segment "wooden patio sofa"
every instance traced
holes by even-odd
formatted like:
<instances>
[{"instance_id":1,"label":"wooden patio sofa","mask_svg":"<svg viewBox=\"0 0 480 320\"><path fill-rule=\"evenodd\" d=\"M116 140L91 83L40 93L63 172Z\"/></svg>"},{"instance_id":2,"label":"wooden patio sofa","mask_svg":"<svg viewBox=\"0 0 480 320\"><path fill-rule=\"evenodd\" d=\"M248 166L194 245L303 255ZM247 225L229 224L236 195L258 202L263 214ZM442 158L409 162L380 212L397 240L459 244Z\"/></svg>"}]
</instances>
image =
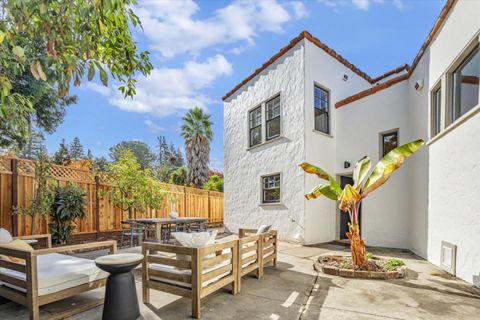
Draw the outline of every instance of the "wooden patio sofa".
<instances>
[{"instance_id":1,"label":"wooden patio sofa","mask_svg":"<svg viewBox=\"0 0 480 320\"><path fill-rule=\"evenodd\" d=\"M199 319L201 299L229 284L232 286L232 294L238 293L238 286L237 267L238 239L197 248L147 242L142 243L142 250L144 257L142 268L143 303L150 304L150 290L153 289L189 298L192 302L192 317Z\"/></svg>"},{"instance_id":2,"label":"wooden patio sofa","mask_svg":"<svg viewBox=\"0 0 480 320\"><path fill-rule=\"evenodd\" d=\"M256 277L259 278L263 277L264 273L264 268L270 261L274 267L276 266L278 246L277 235L277 231L273 230L263 233L258 234L256 229L243 229L243 228L239 230L239 242L238 246L239 250L238 257L238 282L239 292L241 289L241 278L247 274L256 271Z\"/></svg>"},{"instance_id":3,"label":"wooden patio sofa","mask_svg":"<svg viewBox=\"0 0 480 320\"><path fill-rule=\"evenodd\" d=\"M18 237L16 239L46 239L47 248L28 251L14 249L0 248L0 254L25 260L25 264L0 259L0 296L17 303L26 306L29 310L29 319L38 320L40 316L39 310L40 306L57 301L104 286L106 282L107 273L96 273L94 262L89 260L67 255L59 255L59 253L68 253L79 250L98 249L109 248L111 254L116 252L117 246L116 240L106 241L51 248L51 235L36 235L38 236ZM55 261L60 261L65 263L74 264L71 268L76 268L81 271L84 267L86 272L70 273L62 273L62 270L73 270L59 264L55 265ZM67 317L84 310L77 310L83 306L70 309L62 316ZM46 279L41 279L40 274L54 273L57 277L53 276ZM102 303L102 298L89 308L93 307ZM76 277L71 280L72 274Z\"/></svg>"}]
</instances>

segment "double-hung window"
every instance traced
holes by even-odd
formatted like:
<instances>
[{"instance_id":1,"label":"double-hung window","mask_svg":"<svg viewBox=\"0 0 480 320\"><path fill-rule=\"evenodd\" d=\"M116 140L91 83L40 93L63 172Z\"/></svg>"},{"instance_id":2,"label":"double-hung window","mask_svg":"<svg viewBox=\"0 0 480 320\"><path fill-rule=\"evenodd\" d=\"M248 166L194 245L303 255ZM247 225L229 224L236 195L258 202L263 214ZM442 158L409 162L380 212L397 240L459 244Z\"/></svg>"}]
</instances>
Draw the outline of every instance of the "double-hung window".
<instances>
[{"instance_id":1,"label":"double-hung window","mask_svg":"<svg viewBox=\"0 0 480 320\"><path fill-rule=\"evenodd\" d=\"M260 106L249 112L249 146L252 147L261 143L262 143L262 107Z\"/></svg>"},{"instance_id":2,"label":"double-hung window","mask_svg":"<svg viewBox=\"0 0 480 320\"><path fill-rule=\"evenodd\" d=\"M315 124L314 129L327 134L330 134L329 117L329 110L330 112L329 103L329 92L326 90L316 85L314 87L314 112Z\"/></svg>"},{"instance_id":3,"label":"double-hung window","mask_svg":"<svg viewBox=\"0 0 480 320\"><path fill-rule=\"evenodd\" d=\"M274 175L262 176L262 204L275 203L280 203L281 187L280 174L272 174Z\"/></svg>"},{"instance_id":4,"label":"double-hung window","mask_svg":"<svg viewBox=\"0 0 480 320\"><path fill-rule=\"evenodd\" d=\"M477 45L452 74L450 83L451 85L450 110L447 119L447 125L452 123L479 104L480 66L480 59L479 46Z\"/></svg>"},{"instance_id":5,"label":"double-hung window","mask_svg":"<svg viewBox=\"0 0 480 320\"><path fill-rule=\"evenodd\" d=\"M281 135L281 102L280 95L276 95L276 96L262 103L258 106L248 112L249 133L248 142L249 147L253 147L274 139Z\"/></svg>"}]
</instances>

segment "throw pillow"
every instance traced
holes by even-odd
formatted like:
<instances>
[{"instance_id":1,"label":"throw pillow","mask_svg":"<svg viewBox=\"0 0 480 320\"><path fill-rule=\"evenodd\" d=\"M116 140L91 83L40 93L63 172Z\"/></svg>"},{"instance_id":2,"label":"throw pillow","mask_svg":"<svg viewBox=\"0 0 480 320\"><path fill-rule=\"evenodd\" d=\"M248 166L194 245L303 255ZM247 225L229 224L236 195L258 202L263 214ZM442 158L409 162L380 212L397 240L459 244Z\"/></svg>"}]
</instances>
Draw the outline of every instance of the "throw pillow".
<instances>
[{"instance_id":1,"label":"throw pillow","mask_svg":"<svg viewBox=\"0 0 480 320\"><path fill-rule=\"evenodd\" d=\"M269 231L272 226L273 225L261 225L257 230L257 234L259 234L264 233Z\"/></svg>"}]
</instances>

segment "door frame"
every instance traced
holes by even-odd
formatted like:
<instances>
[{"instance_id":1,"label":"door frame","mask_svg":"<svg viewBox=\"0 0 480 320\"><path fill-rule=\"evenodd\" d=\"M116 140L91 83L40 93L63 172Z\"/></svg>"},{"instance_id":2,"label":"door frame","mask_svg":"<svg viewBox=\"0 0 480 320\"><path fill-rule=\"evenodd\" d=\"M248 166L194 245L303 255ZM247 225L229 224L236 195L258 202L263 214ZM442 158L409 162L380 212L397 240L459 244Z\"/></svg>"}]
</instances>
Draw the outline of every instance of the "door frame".
<instances>
[{"instance_id":1,"label":"door frame","mask_svg":"<svg viewBox=\"0 0 480 320\"><path fill-rule=\"evenodd\" d=\"M337 199L336 203L335 216L335 240L341 241L340 240L340 229L341 217L340 219L341 212L339 208L339 203ZM353 176L353 171L348 171L344 172L338 173L335 176L337 182L340 183L340 180L342 176L352 178ZM362 229L362 221L361 217L359 222L360 228L361 231ZM359 214L361 215L361 208Z\"/></svg>"}]
</instances>

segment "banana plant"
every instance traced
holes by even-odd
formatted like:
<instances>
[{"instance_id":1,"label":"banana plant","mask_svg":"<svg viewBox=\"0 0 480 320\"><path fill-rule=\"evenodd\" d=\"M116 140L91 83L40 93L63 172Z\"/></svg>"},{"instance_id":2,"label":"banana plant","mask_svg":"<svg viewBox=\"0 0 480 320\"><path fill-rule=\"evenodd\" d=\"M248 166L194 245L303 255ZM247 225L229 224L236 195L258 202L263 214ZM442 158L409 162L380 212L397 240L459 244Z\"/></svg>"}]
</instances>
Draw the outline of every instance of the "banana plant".
<instances>
[{"instance_id":1,"label":"banana plant","mask_svg":"<svg viewBox=\"0 0 480 320\"><path fill-rule=\"evenodd\" d=\"M364 267L367 261L365 245L365 240L360 238L360 229L358 221L358 215L361 202L366 196L384 184L397 169L404 163L405 159L413 155L425 142L420 139L395 148L385 155L375 166L370 175L371 162L368 156L365 156L356 163L353 174L353 185L348 184L342 189L335 179L326 172L320 168L305 162L299 165L305 172L317 175L320 179L328 181L316 186L305 196L307 200L318 198L322 195L339 203L339 209L344 212L348 212L350 219L348 226L349 230L346 234L350 241L352 261L356 269Z\"/></svg>"}]
</instances>

